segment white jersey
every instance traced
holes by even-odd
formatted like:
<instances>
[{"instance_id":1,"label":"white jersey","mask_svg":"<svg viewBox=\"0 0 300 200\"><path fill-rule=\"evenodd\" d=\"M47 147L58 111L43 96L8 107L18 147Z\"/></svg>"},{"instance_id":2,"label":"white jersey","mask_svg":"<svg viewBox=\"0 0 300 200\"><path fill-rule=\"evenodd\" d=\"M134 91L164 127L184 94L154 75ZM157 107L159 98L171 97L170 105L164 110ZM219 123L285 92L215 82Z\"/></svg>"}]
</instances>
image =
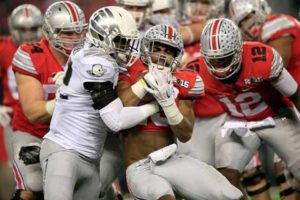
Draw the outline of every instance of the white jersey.
<instances>
[{"instance_id":1,"label":"white jersey","mask_svg":"<svg viewBox=\"0 0 300 200\"><path fill-rule=\"evenodd\" d=\"M93 101L90 93L84 87L84 83L89 82L111 82L115 84L117 81L118 76L117 65L111 56L105 54L101 49L89 46L91 45L87 43L82 46L75 49L72 53L69 60L67 70L64 79L64 83L59 90L59 97L56 102L55 108L50 127L50 131L46 134L45 138L52 140L67 149L72 149L90 158L94 159L99 158L104 145L108 129L100 117L99 111L94 109L92 105Z\"/></svg>"}]
</instances>

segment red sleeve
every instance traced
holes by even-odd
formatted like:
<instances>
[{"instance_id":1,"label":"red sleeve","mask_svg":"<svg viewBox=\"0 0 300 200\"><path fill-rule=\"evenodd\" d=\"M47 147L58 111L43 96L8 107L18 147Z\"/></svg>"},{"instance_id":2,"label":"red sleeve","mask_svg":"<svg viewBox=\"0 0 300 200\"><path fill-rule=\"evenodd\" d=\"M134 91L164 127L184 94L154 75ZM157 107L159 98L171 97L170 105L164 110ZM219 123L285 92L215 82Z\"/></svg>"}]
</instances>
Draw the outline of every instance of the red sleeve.
<instances>
[{"instance_id":1,"label":"red sleeve","mask_svg":"<svg viewBox=\"0 0 300 200\"><path fill-rule=\"evenodd\" d=\"M179 95L180 99L196 99L204 95L204 85L202 80L200 76L196 72L189 70L178 70L180 71L176 71L173 75L175 78L174 86L179 90Z\"/></svg>"},{"instance_id":2,"label":"red sleeve","mask_svg":"<svg viewBox=\"0 0 300 200\"><path fill-rule=\"evenodd\" d=\"M39 74L36 68L33 63L33 60L31 54L31 49L30 45L25 44L20 46L14 56L12 66L14 71L19 73L37 78L39 77Z\"/></svg>"}]
</instances>

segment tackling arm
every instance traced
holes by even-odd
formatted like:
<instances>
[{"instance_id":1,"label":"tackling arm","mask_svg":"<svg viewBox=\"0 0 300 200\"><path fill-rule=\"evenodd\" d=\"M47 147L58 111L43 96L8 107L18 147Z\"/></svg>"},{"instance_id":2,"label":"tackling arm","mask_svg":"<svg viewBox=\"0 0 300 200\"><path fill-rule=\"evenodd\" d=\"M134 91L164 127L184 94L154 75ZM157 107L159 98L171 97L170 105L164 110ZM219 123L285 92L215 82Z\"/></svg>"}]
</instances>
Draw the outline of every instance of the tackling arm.
<instances>
[{"instance_id":1,"label":"tackling arm","mask_svg":"<svg viewBox=\"0 0 300 200\"><path fill-rule=\"evenodd\" d=\"M192 134L195 117L193 109L193 101L191 100L180 100L178 106L178 108L183 117L180 123L175 125L170 125L171 128L173 132L181 142L186 142L191 138Z\"/></svg>"},{"instance_id":2,"label":"tackling arm","mask_svg":"<svg viewBox=\"0 0 300 200\"><path fill-rule=\"evenodd\" d=\"M155 113L159 111L158 105L154 103L146 104L142 106L134 107L125 107L113 88L113 84L110 82L85 82L84 87L90 92L93 102L93 107L98 110L102 119L109 128L117 133L119 130L131 128Z\"/></svg>"}]
</instances>

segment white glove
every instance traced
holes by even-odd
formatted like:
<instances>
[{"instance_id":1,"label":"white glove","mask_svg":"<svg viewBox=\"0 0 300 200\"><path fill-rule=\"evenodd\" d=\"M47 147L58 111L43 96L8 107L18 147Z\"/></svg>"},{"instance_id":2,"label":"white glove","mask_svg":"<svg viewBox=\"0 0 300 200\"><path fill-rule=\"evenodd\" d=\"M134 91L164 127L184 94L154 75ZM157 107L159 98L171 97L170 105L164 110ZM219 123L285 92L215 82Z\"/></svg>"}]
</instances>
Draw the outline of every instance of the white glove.
<instances>
[{"instance_id":1,"label":"white glove","mask_svg":"<svg viewBox=\"0 0 300 200\"><path fill-rule=\"evenodd\" d=\"M57 72L53 78L54 81L56 85L61 86L63 84L63 80L65 73L64 71L59 71L61 72Z\"/></svg>"},{"instance_id":2,"label":"white glove","mask_svg":"<svg viewBox=\"0 0 300 200\"><path fill-rule=\"evenodd\" d=\"M0 122L1 126L5 127L6 126L10 123L11 119L10 115L8 114L12 113L13 109L10 107L4 106L0 106Z\"/></svg>"},{"instance_id":3,"label":"white glove","mask_svg":"<svg viewBox=\"0 0 300 200\"><path fill-rule=\"evenodd\" d=\"M161 107L166 107L174 103L175 101L174 88L172 80L172 76L171 73L168 73L162 70L160 70L155 68L150 71L144 76L144 79L148 86L149 87L145 87L146 90L153 95Z\"/></svg>"}]
</instances>

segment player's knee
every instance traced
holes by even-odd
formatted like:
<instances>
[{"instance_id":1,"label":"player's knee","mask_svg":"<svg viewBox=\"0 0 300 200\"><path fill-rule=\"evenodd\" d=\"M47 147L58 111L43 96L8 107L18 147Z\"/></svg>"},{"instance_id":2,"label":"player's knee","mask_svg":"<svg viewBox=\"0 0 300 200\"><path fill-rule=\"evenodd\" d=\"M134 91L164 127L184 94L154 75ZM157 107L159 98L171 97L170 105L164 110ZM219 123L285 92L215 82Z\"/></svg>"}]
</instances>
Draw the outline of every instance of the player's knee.
<instances>
[{"instance_id":1,"label":"player's knee","mask_svg":"<svg viewBox=\"0 0 300 200\"><path fill-rule=\"evenodd\" d=\"M26 189L30 191L37 192L41 192L43 190L42 185L42 174L41 170L36 170L31 172L30 172L24 177L24 181L26 184Z\"/></svg>"},{"instance_id":2,"label":"player's knee","mask_svg":"<svg viewBox=\"0 0 300 200\"><path fill-rule=\"evenodd\" d=\"M295 192L295 190L291 187L290 186L288 183L286 178L284 174L280 174L280 175L276 177L276 182L279 187L280 191L279 194L281 199L283 199L294 194Z\"/></svg>"},{"instance_id":3,"label":"player's knee","mask_svg":"<svg viewBox=\"0 0 300 200\"><path fill-rule=\"evenodd\" d=\"M251 169L250 169L243 173L241 180L242 184L244 187L248 195L251 196L258 195L263 193L269 190L270 186L270 184L261 170L261 169L259 166Z\"/></svg>"}]
</instances>

